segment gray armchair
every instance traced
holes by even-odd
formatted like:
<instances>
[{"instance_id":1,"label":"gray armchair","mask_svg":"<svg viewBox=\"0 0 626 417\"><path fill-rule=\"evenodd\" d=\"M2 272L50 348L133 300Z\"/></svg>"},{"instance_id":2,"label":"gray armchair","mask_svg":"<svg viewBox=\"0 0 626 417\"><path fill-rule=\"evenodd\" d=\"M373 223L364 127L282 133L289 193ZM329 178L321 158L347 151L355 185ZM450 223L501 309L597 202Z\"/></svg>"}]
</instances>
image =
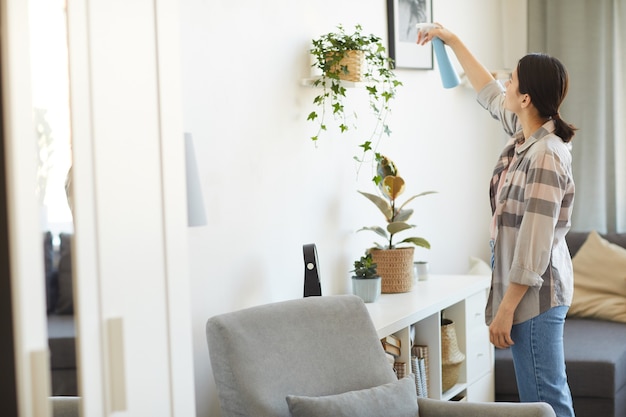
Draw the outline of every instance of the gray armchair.
<instances>
[{"instance_id":1,"label":"gray armchair","mask_svg":"<svg viewBox=\"0 0 626 417\"><path fill-rule=\"evenodd\" d=\"M369 416L418 417L555 417L552 407L544 403L477 403L441 401L417 397L414 384L408 379L398 380L385 356L369 314L362 300L355 295L312 297L269 304L215 316L208 320L206 328L209 352L223 417L245 416L256 417Z\"/></svg>"}]
</instances>

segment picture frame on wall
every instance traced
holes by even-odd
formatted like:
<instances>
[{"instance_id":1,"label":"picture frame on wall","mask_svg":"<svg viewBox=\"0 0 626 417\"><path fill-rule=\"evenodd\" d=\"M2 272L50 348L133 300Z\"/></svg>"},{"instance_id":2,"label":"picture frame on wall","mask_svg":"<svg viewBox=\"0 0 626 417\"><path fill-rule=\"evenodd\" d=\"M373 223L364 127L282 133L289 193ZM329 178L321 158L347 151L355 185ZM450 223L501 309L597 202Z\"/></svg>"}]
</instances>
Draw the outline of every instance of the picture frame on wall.
<instances>
[{"instance_id":1,"label":"picture frame on wall","mask_svg":"<svg viewBox=\"0 0 626 417\"><path fill-rule=\"evenodd\" d=\"M416 23L423 23L432 22L432 0L387 0L388 28L388 35L389 43L388 47L389 57L393 59L395 68L420 69L433 69L433 51L431 42L423 46L417 44L417 34Z\"/></svg>"}]
</instances>

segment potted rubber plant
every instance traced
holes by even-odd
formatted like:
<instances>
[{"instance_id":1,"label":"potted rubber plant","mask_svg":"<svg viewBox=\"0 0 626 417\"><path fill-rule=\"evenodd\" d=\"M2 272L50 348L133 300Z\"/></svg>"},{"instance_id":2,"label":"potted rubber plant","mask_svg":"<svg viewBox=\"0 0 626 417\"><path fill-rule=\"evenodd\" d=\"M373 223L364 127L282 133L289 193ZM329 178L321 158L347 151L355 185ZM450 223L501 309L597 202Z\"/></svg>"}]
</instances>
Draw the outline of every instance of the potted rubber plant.
<instances>
[{"instance_id":1,"label":"potted rubber plant","mask_svg":"<svg viewBox=\"0 0 626 417\"><path fill-rule=\"evenodd\" d=\"M377 154L377 173L373 180L381 194L375 194L359 191L364 196L376 205L383 215L386 222L385 226L370 226L361 228L357 231L372 231L385 240L381 243L376 242L374 247L370 249L374 262L378 265L378 272L382 279L382 293L407 292L412 288L413 278L413 258L415 247L430 249L430 244L425 238L416 236L405 237L399 241L398 234L415 228L417 226L408 222L414 211L405 206L419 197L435 193L437 191L426 191L412 196L401 203L398 198L405 191L405 181L399 174L395 164L389 158Z\"/></svg>"},{"instance_id":2,"label":"potted rubber plant","mask_svg":"<svg viewBox=\"0 0 626 417\"><path fill-rule=\"evenodd\" d=\"M353 272L352 283L353 294L359 296L365 303L375 302L381 293L381 278L378 274L377 269L377 265L373 260L371 253L366 252L366 254L354 261L354 269L350 272Z\"/></svg>"},{"instance_id":3,"label":"potted rubber plant","mask_svg":"<svg viewBox=\"0 0 626 417\"><path fill-rule=\"evenodd\" d=\"M396 88L403 84L396 77L393 71L393 61L388 55L382 40L379 36L372 34L364 34L362 26L357 24L353 32L347 32L342 25L338 25L336 31L330 32L312 40L312 47L310 51L314 61L312 66L322 74L312 82L313 86L321 88L319 94L315 96L313 103L316 108L307 115L307 120L317 123L318 131L310 138L316 142L323 132L329 130L329 117L336 121L339 134L356 127L358 116L355 111L348 112L344 103L348 93L348 87L363 88L367 91L370 109L375 121L373 130L367 134L360 146L361 157L354 157L361 162L368 151L372 151L380 138L384 134L389 136L391 132L387 123L387 117L391 109L390 105L396 94Z\"/></svg>"}]
</instances>

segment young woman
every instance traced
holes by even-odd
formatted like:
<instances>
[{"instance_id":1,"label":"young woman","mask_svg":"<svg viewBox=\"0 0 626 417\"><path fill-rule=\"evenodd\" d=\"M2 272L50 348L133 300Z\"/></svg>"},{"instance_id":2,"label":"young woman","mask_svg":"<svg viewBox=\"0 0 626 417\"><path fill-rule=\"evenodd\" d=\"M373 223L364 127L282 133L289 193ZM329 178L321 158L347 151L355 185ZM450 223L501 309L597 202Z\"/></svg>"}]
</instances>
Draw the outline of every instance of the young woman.
<instances>
[{"instance_id":1,"label":"young woman","mask_svg":"<svg viewBox=\"0 0 626 417\"><path fill-rule=\"evenodd\" d=\"M457 36L440 25L425 33L419 32L417 43L423 45L437 36L454 51L478 97L478 101L493 117L501 122L507 134L511 136L496 164L490 186L492 214L491 235L493 275L491 289L486 310L486 318L492 343L499 348L511 348L513 356L520 399L525 402L542 401L550 403L559 417L574 417L571 395L567 381L563 349L563 324L573 293L573 273L571 259L564 238L570 227L574 190L569 143L576 129L562 119L559 110L568 89L568 72L557 59L544 54L530 54L522 57L504 88L477 60Z\"/></svg>"}]
</instances>

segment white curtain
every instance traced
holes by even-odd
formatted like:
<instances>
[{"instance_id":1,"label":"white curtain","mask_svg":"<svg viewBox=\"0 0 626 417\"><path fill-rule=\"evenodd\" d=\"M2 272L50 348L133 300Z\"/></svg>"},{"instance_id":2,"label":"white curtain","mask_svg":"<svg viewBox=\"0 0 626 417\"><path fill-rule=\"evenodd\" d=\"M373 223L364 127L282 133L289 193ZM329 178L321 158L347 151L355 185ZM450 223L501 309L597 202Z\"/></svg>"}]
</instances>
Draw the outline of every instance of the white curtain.
<instances>
[{"instance_id":1,"label":"white curtain","mask_svg":"<svg viewBox=\"0 0 626 417\"><path fill-rule=\"evenodd\" d=\"M596 230L600 232L626 232L626 0L528 0L528 52L545 52L560 59L567 68L570 76L570 90L561 110L562 117L579 128L573 140L573 167L576 190L572 229L582 231Z\"/></svg>"}]
</instances>

